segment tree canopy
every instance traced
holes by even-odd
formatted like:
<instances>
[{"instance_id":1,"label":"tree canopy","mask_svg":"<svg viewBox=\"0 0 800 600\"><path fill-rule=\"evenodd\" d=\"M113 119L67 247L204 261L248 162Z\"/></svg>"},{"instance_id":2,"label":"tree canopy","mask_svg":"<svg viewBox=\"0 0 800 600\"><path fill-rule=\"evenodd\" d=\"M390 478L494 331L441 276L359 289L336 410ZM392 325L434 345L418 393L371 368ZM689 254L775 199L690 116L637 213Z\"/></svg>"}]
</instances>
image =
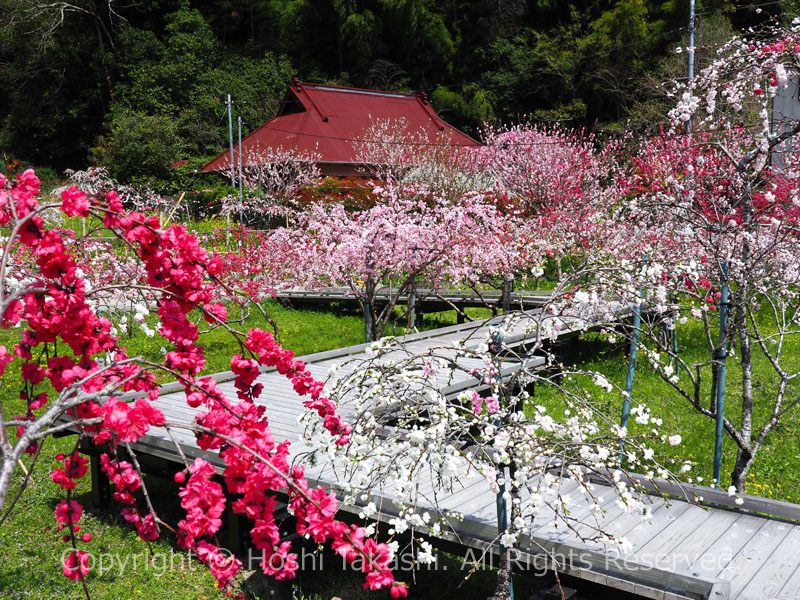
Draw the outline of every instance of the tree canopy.
<instances>
[{"instance_id":1,"label":"tree canopy","mask_svg":"<svg viewBox=\"0 0 800 600\"><path fill-rule=\"evenodd\" d=\"M222 2L175 0L157 3L77 0L71 3L4 0L0 4L0 142L6 158L61 169L99 163L121 180L163 179L171 162L216 154L226 146L225 97L231 93L248 132L273 115L292 75L312 81L407 91L425 91L443 117L474 136L485 121L510 122L525 114L531 119L599 129L625 122L652 127L653 80L685 74L673 52L688 31L688 0L581 0L570 2L508 0L467 2L434 0L233 0ZM759 8L756 2L698 1L698 31L726 31L772 17L781 18L786 8L780 3ZM698 61L716 37L698 40Z\"/></svg>"}]
</instances>

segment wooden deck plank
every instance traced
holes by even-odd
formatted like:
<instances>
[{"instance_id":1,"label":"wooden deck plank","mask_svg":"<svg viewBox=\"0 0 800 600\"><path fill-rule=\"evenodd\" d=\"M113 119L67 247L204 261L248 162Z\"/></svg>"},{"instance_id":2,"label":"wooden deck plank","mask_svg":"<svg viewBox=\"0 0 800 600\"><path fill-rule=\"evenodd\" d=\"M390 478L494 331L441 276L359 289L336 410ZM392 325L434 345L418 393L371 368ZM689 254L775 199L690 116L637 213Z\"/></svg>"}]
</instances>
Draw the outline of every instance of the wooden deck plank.
<instances>
[{"instance_id":1,"label":"wooden deck plank","mask_svg":"<svg viewBox=\"0 0 800 600\"><path fill-rule=\"evenodd\" d=\"M278 430L289 433L293 435L302 433L302 429L298 426L296 414L305 409L301 406L294 410L292 414L288 412L269 410L267 414L271 426ZM198 411L187 406L180 406L160 407L167 420L191 422Z\"/></svg>"},{"instance_id":2,"label":"wooden deck plank","mask_svg":"<svg viewBox=\"0 0 800 600\"><path fill-rule=\"evenodd\" d=\"M729 521L728 517L724 515L719 515L719 511L714 511L697 506L691 505L682 513L680 518L675 520L662 530L658 537L641 545L636 554L663 554L670 553L686 539L694 534L698 527L709 521L714 526L721 526Z\"/></svg>"},{"instance_id":3,"label":"wooden deck plank","mask_svg":"<svg viewBox=\"0 0 800 600\"><path fill-rule=\"evenodd\" d=\"M713 510L697 522L694 515L683 518L690 524L694 524L690 532L676 545L669 549L662 547L656 550L655 555L670 555L669 562L671 569L677 572L693 575L695 573L702 575L691 567L704 553L732 527L737 527L734 523L742 517L748 516L720 510ZM756 532L761 524L745 519L739 527L743 534Z\"/></svg>"},{"instance_id":4,"label":"wooden deck plank","mask_svg":"<svg viewBox=\"0 0 800 600\"><path fill-rule=\"evenodd\" d=\"M601 506L601 512L595 513L584 523L576 525L576 531L562 531L562 538L577 536L589 537L597 535L597 529L602 530L618 519L628 514L626 509L618 504L618 496L612 488L606 487L602 496L604 500Z\"/></svg>"},{"instance_id":5,"label":"wooden deck plank","mask_svg":"<svg viewBox=\"0 0 800 600\"><path fill-rule=\"evenodd\" d=\"M469 513L477 518L487 519L492 518L496 513L496 494L489 492L491 495L491 501L482 498L473 511ZM577 485L575 481L568 479L563 479L561 482L561 492L563 496L568 496L572 493L577 491ZM552 521L552 512L544 512L543 514L537 515L536 519L547 521Z\"/></svg>"},{"instance_id":6,"label":"wooden deck plank","mask_svg":"<svg viewBox=\"0 0 800 600\"><path fill-rule=\"evenodd\" d=\"M731 584L731 598L738 598L743 590L761 570L774 551L788 534L793 527L783 522L746 515L742 515L749 520L757 520L763 523L756 533L748 539L742 548L724 568L715 575L719 578L729 580ZM712 557L713 547L708 551Z\"/></svg>"},{"instance_id":7,"label":"wooden deck plank","mask_svg":"<svg viewBox=\"0 0 800 600\"><path fill-rule=\"evenodd\" d=\"M664 508L666 504L663 498L654 497L649 505L651 516L648 520L643 520L643 515L637 512L629 512L623 509L622 514L611 520L606 522L601 518L598 524L600 529L609 533L616 539L620 539L624 538L630 542L629 535L630 532L640 526L651 522Z\"/></svg>"},{"instance_id":8,"label":"wooden deck plank","mask_svg":"<svg viewBox=\"0 0 800 600\"><path fill-rule=\"evenodd\" d=\"M727 579L731 579L731 572L726 570L727 566L733 561L735 556L750 542L761 535L761 530L769 521L760 518L747 515L738 515L738 518L721 531L721 535L712 543L705 546L702 552L698 552L689 568L694 572L698 572L707 576L716 576L725 570L728 574ZM690 555L687 560L691 559Z\"/></svg>"},{"instance_id":9,"label":"wooden deck plank","mask_svg":"<svg viewBox=\"0 0 800 600\"><path fill-rule=\"evenodd\" d=\"M573 480L567 480L571 484L571 488L566 488L562 486L562 495L566 495L571 505L570 512L574 518L581 520L592 513L592 502L586 499L586 494L581 486ZM563 536L566 526L561 519L556 520L556 514L552 509L548 509L545 515L538 516L534 519L536 536L544 538ZM612 499L603 494L602 500L599 504L601 509L605 505L612 501ZM544 524L536 526L537 521Z\"/></svg>"},{"instance_id":10,"label":"wooden deck plank","mask_svg":"<svg viewBox=\"0 0 800 600\"><path fill-rule=\"evenodd\" d=\"M740 595L740 600L763 600L768 599L795 600L800 597L800 533L800 528L794 526L773 552L768 561L742 591Z\"/></svg>"},{"instance_id":11,"label":"wooden deck plank","mask_svg":"<svg viewBox=\"0 0 800 600\"><path fill-rule=\"evenodd\" d=\"M632 544L633 548L629 554L634 557L638 550L650 541L661 535L666 528L675 521L679 519L684 512L691 506L685 502L671 502L665 503L663 508L653 513L653 518L647 521L638 524L626 533L625 537Z\"/></svg>"}]
</instances>

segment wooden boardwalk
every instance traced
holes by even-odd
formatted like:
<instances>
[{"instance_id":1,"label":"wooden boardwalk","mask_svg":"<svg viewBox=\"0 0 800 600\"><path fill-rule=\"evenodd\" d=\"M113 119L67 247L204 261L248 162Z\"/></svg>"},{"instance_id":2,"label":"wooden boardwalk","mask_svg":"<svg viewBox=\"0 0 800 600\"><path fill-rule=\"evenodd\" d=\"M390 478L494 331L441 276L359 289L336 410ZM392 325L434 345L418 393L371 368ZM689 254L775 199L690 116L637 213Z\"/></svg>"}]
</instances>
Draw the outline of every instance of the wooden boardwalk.
<instances>
[{"instance_id":1,"label":"wooden boardwalk","mask_svg":"<svg viewBox=\"0 0 800 600\"><path fill-rule=\"evenodd\" d=\"M573 481L563 479L561 493L574 501L569 514L580 521L597 518L597 525L614 536L627 538L634 544L633 551L621 555L596 543L582 541L574 531L554 525L554 513L541 512L536 518L533 536L522 539L519 561L539 568L555 557L560 573L659 600L703 599L732 600L800 599L800 525L800 510L794 505L746 496L743 506L735 506L724 492L699 487L664 484L658 487L671 494L669 504L660 496L652 496L652 519L642 522L616 505L612 489L602 494L605 514L596 517ZM437 492L437 510L463 514L463 519L454 523L454 533L445 536L449 541L479 550L489 547L497 537L496 498L483 479L475 477L449 493ZM259 376L270 425L276 441L290 440L294 456L305 451L298 417L305 409L288 380L270 368ZM468 323L408 336L405 341L414 351L467 341L467 346L484 343L489 333L486 323ZM182 467L172 441L161 430L153 430L132 446L141 455L166 460L168 475ZM301 357L316 378L325 379L331 367L364 352L369 344L355 346ZM195 411L186 405L183 393L172 395L168 384L157 402L169 421L191 421ZM200 451L191 433L177 430L173 433L187 458L202 457L220 466L218 454ZM441 380L442 389L449 395L479 385L478 381L463 372L454 379ZM310 481L334 487L335 476L322 467L309 467L305 472ZM393 517L390 488L379 493L380 519L386 522ZM513 347L528 341L523 322L507 333L506 342ZM223 391L235 398L230 372L216 375ZM715 503L715 508L689 503L682 496L693 498L693 494ZM420 481L420 489L429 493L435 488L433 481ZM581 327L579 323L562 328L561 335L577 332ZM503 370L506 377L517 367L511 365ZM418 508L434 510L433 501ZM343 418L349 417L346 405L341 410ZM358 514L357 506L342 508Z\"/></svg>"},{"instance_id":2,"label":"wooden boardwalk","mask_svg":"<svg viewBox=\"0 0 800 600\"><path fill-rule=\"evenodd\" d=\"M502 309L503 295L500 290L483 290L479 291L446 289L438 290L417 288L414 295L414 302L417 310L431 312L450 310L455 306L459 308L474 307L486 307L495 310ZM324 288L316 290L288 289L276 291L275 299L294 305L327 305L334 302L356 305L358 301L356 293L347 288ZM546 291L513 291L509 297L510 306L516 310L524 310L544 306L553 294ZM393 293L387 288L381 288L375 295L375 302L379 305L387 303ZM405 293L398 296L397 305L407 306L410 296Z\"/></svg>"}]
</instances>

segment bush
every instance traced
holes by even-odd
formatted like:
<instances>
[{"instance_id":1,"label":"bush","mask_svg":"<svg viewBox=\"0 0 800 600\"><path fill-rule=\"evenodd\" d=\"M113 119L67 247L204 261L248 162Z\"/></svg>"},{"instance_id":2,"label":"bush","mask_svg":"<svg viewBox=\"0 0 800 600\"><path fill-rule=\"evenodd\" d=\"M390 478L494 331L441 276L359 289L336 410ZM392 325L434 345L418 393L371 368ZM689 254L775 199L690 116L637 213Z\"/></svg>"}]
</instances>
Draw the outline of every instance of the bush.
<instances>
[{"instance_id":1,"label":"bush","mask_svg":"<svg viewBox=\"0 0 800 600\"><path fill-rule=\"evenodd\" d=\"M162 184L172 177L171 163L176 159L180 152L181 146L172 120L166 116L153 116L138 112L113 114L110 128L112 137L108 145L99 152L98 157L103 165L108 167L110 174L116 179L134 184L151 183L153 179Z\"/></svg>"}]
</instances>

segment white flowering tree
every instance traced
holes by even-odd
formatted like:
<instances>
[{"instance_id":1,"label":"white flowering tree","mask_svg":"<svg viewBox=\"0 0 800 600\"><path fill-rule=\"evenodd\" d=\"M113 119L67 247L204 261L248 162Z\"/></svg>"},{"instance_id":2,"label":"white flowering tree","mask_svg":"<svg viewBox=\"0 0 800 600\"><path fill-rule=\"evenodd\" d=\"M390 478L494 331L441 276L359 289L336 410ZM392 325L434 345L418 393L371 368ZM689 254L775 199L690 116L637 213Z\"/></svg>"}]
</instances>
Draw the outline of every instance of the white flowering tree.
<instances>
[{"instance_id":1,"label":"white flowering tree","mask_svg":"<svg viewBox=\"0 0 800 600\"><path fill-rule=\"evenodd\" d=\"M238 182L241 177L243 192L241 200L236 192L221 199L221 213L227 217L237 217L251 221L257 218L286 215L291 209L296 208L295 199L299 191L307 185L317 182L322 176L316 164L320 157L318 154L298 151L281 147L257 147L244 152L241 157L241 174L236 164L232 174L230 169L224 172L226 176Z\"/></svg>"},{"instance_id":2,"label":"white flowering tree","mask_svg":"<svg viewBox=\"0 0 800 600\"><path fill-rule=\"evenodd\" d=\"M100 194L115 190L125 206L138 212L144 213L157 214L167 223L176 218L188 216L188 205L182 202L183 195L177 198L165 196L158 193L146 186L140 186L122 185L110 176L107 169L103 167L94 167L84 170L67 169L65 173L69 180L70 185L76 185L87 193L94 194ZM52 194L57 196L69 186L54 190Z\"/></svg>"},{"instance_id":3,"label":"white flowering tree","mask_svg":"<svg viewBox=\"0 0 800 600\"><path fill-rule=\"evenodd\" d=\"M311 410L304 415L307 436L317 461L331 463L347 503L359 507L362 518L374 517L380 508L395 512L386 532L390 535L410 533L417 560L423 564L434 561L432 543L459 530L459 517L445 499L473 477L484 477L487 486L504 500L507 512L493 543L507 560L500 565L496 597L507 598L512 549L544 523L579 532L582 540L593 540L623 550L630 548L626 540L612 537L604 530L600 513L603 493L616 494L618 504L629 512L649 518L649 503L625 475L629 469L654 477L672 477L667 469L655 461L654 442L680 444L680 435L668 438L657 430L661 423L643 404L634 405L629 431L599 410L590 395L619 392L602 374L564 370L557 378L530 354L546 353L544 332L553 333L553 325L562 319L545 312L535 319L510 315L488 340L469 340L457 346L433 348L421 354L390 337L375 343L365 356L343 365L331 375L325 387L341 408L353 416L353 433L348 444L336 446L334 439L324 433L324 421ZM596 516L580 522L569 514L575 498L567 499L560 489L566 481L576 482ZM525 329L542 331L524 356L502 344L502 336ZM529 393L535 384L555 391L558 401L548 410ZM466 378L473 383L469 391L453 392L450 383ZM387 497L393 501L393 508L387 508ZM580 383L589 381L590 391ZM372 532L381 525L367 527Z\"/></svg>"},{"instance_id":4,"label":"white flowering tree","mask_svg":"<svg viewBox=\"0 0 800 600\"><path fill-rule=\"evenodd\" d=\"M633 307L642 302L654 317L635 332L644 344L640 350L666 382L699 413L715 421L719 414L723 429L737 449L729 479L733 487L743 493L748 473L769 435L797 402L793 388L800 372L795 356L795 340L800 332L800 246L798 222L800 215L800 159L795 141L800 123L787 117L777 123L772 120L772 101L800 74L800 23L735 38L720 48L718 56L693 82L676 86L676 108L670 112L672 128L656 138L643 141L625 177L630 194L609 220L617 225L604 227L606 241L594 250L595 274L589 286L602 295L618 294ZM677 353L666 334L689 320L699 325L706 352L701 356ZM687 135L683 128L693 120L694 134ZM719 409L726 388L728 405ZM726 387L724 375L726 364L729 370Z\"/></svg>"},{"instance_id":5,"label":"white flowering tree","mask_svg":"<svg viewBox=\"0 0 800 600\"><path fill-rule=\"evenodd\" d=\"M480 147L462 145L461 141L455 141L449 132L442 131L433 136L423 128L413 129L405 118L374 119L372 124L354 144L355 154L363 172L377 178L388 188L411 184L423 186L441 195L448 201L453 201L470 192L479 192L493 190L496 180L484 167Z\"/></svg>"}]
</instances>

